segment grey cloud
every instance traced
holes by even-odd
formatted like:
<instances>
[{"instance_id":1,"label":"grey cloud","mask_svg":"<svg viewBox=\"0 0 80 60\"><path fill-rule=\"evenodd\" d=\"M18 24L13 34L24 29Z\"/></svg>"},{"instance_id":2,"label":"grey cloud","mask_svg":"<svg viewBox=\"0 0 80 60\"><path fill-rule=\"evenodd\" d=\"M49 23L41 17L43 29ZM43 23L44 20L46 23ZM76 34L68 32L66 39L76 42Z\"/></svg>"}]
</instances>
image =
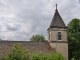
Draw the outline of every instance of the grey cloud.
<instances>
[{"instance_id":1,"label":"grey cloud","mask_svg":"<svg viewBox=\"0 0 80 60\"><path fill-rule=\"evenodd\" d=\"M6 28L10 31L15 31L20 29L20 26L15 24L16 25L12 24L13 25L10 24L5 26L8 27Z\"/></svg>"},{"instance_id":2,"label":"grey cloud","mask_svg":"<svg viewBox=\"0 0 80 60\"><path fill-rule=\"evenodd\" d=\"M1 22L0 29L2 30L6 30L3 32L0 31L1 34L0 35L1 37L0 38L10 40L30 40L30 37L35 34L43 34L47 39L47 29L49 26L54 14L55 10L55 4L58 3L58 9L61 16L66 24L68 24L68 23L71 19L75 17L79 18L80 14L78 13L80 9L80 7L79 9L80 5L77 4L79 3L75 0L72 1L68 0L60 0L62 1L58 0L1 0L0 3L0 16L5 18L4 21L2 21L4 20L0 21ZM12 25L9 24L12 23ZM5 22L8 21L10 22Z\"/></svg>"}]
</instances>

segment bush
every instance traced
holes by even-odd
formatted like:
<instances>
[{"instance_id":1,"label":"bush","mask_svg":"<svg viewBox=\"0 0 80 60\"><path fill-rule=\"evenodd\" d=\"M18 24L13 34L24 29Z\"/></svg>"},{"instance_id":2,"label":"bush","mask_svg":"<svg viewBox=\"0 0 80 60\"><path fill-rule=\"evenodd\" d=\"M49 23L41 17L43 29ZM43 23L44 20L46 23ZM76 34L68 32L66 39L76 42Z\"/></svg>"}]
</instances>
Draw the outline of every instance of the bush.
<instances>
[{"instance_id":1,"label":"bush","mask_svg":"<svg viewBox=\"0 0 80 60\"><path fill-rule=\"evenodd\" d=\"M8 53L8 54L5 59L8 60L29 60L29 57L28 50L24 48L22 48L21 44L15 44L12 50L12 52Z\"/></svg>"},{"instance_id":2,"label":"bush","mask_svg":"<svg viewBox=\"0 0 80 60\"><path fill-rule=\"evenodd\" d=\"M30 60L67 60L59 53L54 53L52 52L46 55L41 53L35 53L32 55L32 59Z\"/></svg>"}]
</instances>

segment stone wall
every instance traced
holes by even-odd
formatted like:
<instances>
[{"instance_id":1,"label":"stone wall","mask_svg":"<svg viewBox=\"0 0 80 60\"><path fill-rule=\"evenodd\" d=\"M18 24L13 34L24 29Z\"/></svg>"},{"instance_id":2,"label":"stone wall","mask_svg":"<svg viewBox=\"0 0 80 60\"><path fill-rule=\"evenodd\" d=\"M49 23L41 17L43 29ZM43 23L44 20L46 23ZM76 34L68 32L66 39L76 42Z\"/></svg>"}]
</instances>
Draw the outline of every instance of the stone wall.
<instances>
[{"instance_id":1,"label":"stone wall","mask_svg":"<svg viewBox=\"0 0 80 60\"><path fill-rule=\"evenodd\" d=\"M30 54L31 53L38 52L47 53L51 51L53 51L53 49L51 49L50 44L47 42L34 42L22 41L0 41L0 57L2 57L6 55L6 53L10 52L14 44L20 43L23 47L27 48Z\"/></svg>"},{"instance_id":2,"label":"stone wall","mask_svg":"<svg viewBox=\"0 0 80 60\"><path fill-rule=\"evenodd\" d=\"M68 43L66 42L61 43L63 42L52 42L54 43L51 42L50 44L52 48L53 48L57 51L56 52L60 53L68 60Z\"/></svg>"}]
</instances>

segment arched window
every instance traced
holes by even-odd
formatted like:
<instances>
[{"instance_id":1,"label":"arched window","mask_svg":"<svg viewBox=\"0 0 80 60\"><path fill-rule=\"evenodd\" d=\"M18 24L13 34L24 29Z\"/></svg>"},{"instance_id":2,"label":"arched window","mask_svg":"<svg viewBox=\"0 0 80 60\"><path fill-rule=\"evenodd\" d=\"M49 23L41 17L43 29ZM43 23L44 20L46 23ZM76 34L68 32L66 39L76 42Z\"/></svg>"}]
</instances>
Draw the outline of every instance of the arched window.
<instances>
[{"instance_id":1,"label":"arched window","mask_svg":"<svg viewBox=\"0 0 80 60\"><path fill-rule=\"evenodd\" d=\"M61 40L61 32L58 32L58 40Z\"/></svg>"}]
</instances>

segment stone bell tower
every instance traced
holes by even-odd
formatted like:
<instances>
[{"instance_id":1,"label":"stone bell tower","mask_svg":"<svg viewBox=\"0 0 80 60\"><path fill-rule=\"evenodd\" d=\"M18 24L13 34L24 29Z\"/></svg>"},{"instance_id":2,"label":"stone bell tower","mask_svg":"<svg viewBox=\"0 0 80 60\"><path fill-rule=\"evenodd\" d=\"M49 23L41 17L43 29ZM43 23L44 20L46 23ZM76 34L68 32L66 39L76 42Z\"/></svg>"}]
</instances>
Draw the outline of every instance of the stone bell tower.
<instances>
[{"instance_id":1,"label":"stone bell tower","mask_svg":"<svg viewBox=\"0 0 80 60\"><path fill-rule=\"evenodd\" d=\"M68 45L67 32L67 27L61 17L57 9L57 5L56 3L56 8L55 13L52 20L50 25L48 29L47 28L48 34L48 42L50 42L51 47L57 51L55 52L58 52L62 54L66 59L67 60L68 60Z\"/></svg>"}]
</instances>

